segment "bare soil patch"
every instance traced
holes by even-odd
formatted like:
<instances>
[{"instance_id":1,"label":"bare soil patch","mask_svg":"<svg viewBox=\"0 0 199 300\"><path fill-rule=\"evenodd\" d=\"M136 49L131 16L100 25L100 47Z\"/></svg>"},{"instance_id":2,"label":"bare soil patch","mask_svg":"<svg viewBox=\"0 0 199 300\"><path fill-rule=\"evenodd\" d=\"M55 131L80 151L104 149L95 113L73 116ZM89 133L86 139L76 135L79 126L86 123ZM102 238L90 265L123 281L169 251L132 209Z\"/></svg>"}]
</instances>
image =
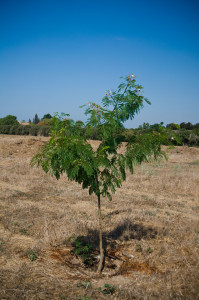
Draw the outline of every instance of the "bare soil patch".
<instances>
[{"instance_id":1,"label":"bare soil patch","mask_svg":"<svg viewBox=\"0 0 199 300\"><path fill-rule=\"evenodd\" d=\"M63 175L59 181L37 168L30 168L30 159L48 139L43 137L29 137L0 135L0 299L125 299L199 299L199 164L199 148L187 147L164 148L168 155L168 161L163 161L137 166L133 175L127 176L127 180L114 196L112 203L103 198L102 204L104 228L104 243L106 250L104 271L102 275L97 275L95 271L95 264L90 268L83 263L79 256L74 255L72 241L81 235L94 246L94 255L98 256L98 236L97 203L95 196L89 196L87 190L83 190L78 184L68 181ZM92 147L97 147L98 141L91 141Z\"/></svg>"}]
</instances>

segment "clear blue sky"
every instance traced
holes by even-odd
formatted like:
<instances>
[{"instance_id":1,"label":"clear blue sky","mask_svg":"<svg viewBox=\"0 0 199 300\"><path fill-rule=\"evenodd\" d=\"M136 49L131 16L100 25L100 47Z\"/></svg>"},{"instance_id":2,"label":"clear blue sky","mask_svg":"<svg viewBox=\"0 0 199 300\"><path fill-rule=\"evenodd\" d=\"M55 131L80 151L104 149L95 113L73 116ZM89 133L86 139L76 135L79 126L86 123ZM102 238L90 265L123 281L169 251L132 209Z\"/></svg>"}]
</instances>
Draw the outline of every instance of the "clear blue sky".
<instances>
[{"instance_id":1,"label":"clear blue sky","mask_svg":"<svg viewBox=\"0 0 199 300\"><path fill-rule=\"evenodd\" d=\"M135 119L126 123L126 127L136 127L144 122L157 123L162 121L166 124L173 122L179 123L184 122L199 123L199 1L168 0L164 1L132 1L103 0L99 1L23 0L0 0L0 117L4 117L9 114L17 116L18 120L33 118L36 112L40 117L47 113L62 112L69 113L74 120L86 120L83 111L79 106L89 101L100 102L106 89L115 89L120 81L120 76L125 76L131 73L136 75L138 83L144 85L144 95L151 101L152 105L147 105Z\"/></svg>"}]
</instances>

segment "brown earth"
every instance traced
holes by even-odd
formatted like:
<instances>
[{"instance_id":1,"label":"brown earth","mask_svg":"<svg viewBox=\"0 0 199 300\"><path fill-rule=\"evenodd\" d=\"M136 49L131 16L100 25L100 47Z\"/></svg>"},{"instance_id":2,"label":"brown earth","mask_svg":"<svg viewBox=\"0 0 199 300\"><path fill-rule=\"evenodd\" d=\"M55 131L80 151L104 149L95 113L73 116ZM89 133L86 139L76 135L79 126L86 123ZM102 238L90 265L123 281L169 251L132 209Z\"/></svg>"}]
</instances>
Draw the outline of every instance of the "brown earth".
<instances>
[{"instance_id":1,"label":"brown earth","mask_svg":"<svg viewBox=\"0 0 199 300\"><path fill-rule=\"evenodd\" d=\"M94 254L98 255L97 247L98 241L97 202L95 196L89 196L87 190L83 190L78 184L69 181L63 176L59 181L37 168L30 168L30 159L49 138L37 137L27 137L0 135L0 299L133 299L199 299L199 148L187 147L164 148L168 155L168 161L141 165L136 167L134 175L129 174L121 189L117 190L111 202L104 198L102 203L104 228L104 240L106 251L104 272L100 276L95 273L95 265L91 268L85 267L80 258L70 251L74 248L71 243L77 236L83 236L96 247ZM98 142L91 141L92 146L97 147ZM109 288L105 288L103 284L109 284ZM116 288L111 290L112 285Z\"/></svg>"}]
</instances>

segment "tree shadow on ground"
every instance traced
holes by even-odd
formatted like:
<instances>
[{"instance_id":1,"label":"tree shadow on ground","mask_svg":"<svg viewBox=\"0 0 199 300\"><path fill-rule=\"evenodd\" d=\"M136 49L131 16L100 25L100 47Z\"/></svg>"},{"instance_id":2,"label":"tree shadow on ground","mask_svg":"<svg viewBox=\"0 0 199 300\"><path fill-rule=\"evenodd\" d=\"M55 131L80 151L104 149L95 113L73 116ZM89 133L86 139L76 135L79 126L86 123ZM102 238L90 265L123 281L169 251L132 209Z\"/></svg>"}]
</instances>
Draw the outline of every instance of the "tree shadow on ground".
<instances>
[{"instance_id":1,"label":"tree shadow on ground","mask_svg":"<svg viewBox=\"0 0 199 300\"><path fill-rule=\"evenodd\" d=\"M116 245L116 241L125 241L136 240L147 239L145 240L153 239L155 238L157 234L157 230L155 228L143 226L142 224L135 224L130 221L132 220L127 219L122 223L118 224L114 229L109 232L104 231L103 234L103 246L105 250L108 246L113 247ZM95 229L88 228L87 231L88 233L85 239L94 245L98 247L99 243L99 231Z\"/></svg>"}]
</instances>

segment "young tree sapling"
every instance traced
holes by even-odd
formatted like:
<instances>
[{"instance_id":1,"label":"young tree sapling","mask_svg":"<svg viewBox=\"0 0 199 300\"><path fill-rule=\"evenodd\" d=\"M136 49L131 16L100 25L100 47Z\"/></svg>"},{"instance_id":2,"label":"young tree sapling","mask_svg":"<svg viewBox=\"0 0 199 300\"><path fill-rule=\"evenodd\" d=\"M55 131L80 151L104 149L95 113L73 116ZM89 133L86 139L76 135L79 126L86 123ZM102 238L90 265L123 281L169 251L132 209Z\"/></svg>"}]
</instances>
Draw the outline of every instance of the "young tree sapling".
<instances>
[{"instance_id":1,"label":"young tree sapling","mask_svg":"<svg viewBox=\"0 0 199 300\"><path fill-rule=\"evenodd\" d=\"M94 193L97 197L98 207L99 229L99 237L100 259L98 267L98 272L102 272L104 255L102 235L102 225L101 202L102 197L111 200L116 188L120 188L122 183L126 178L126 169L133 173L134 165L149 161L165 155L161 150L161 142L162 136L156 132L132 136L130 140L125 146L125 153L123 154L118 152L123 140L122 134L124 127L124 122L133 118L143 107L144 102L151 104L142 94L143 87L135 82L135 75L130 75L124 78L122 77L123 81L116 90L111 90L107 92L100 105L93 102L88 103L85 113L88 117L86 124L79 122L79 126L75 126L74 120L68 119L69 115L63 114L60 115L56 114L53 118L52 130L50 139L31 160L31 165L41 166L46 173L49 173L59 179L62 174L66 174L69 180L75 181L82 185L83 189L87 188L90 195ZM86 137L93 128L97 129L98 135L101 141L96 151L93 150ZM82 129L84 126L84 135Z\"/></svg>"}]
</instances>

